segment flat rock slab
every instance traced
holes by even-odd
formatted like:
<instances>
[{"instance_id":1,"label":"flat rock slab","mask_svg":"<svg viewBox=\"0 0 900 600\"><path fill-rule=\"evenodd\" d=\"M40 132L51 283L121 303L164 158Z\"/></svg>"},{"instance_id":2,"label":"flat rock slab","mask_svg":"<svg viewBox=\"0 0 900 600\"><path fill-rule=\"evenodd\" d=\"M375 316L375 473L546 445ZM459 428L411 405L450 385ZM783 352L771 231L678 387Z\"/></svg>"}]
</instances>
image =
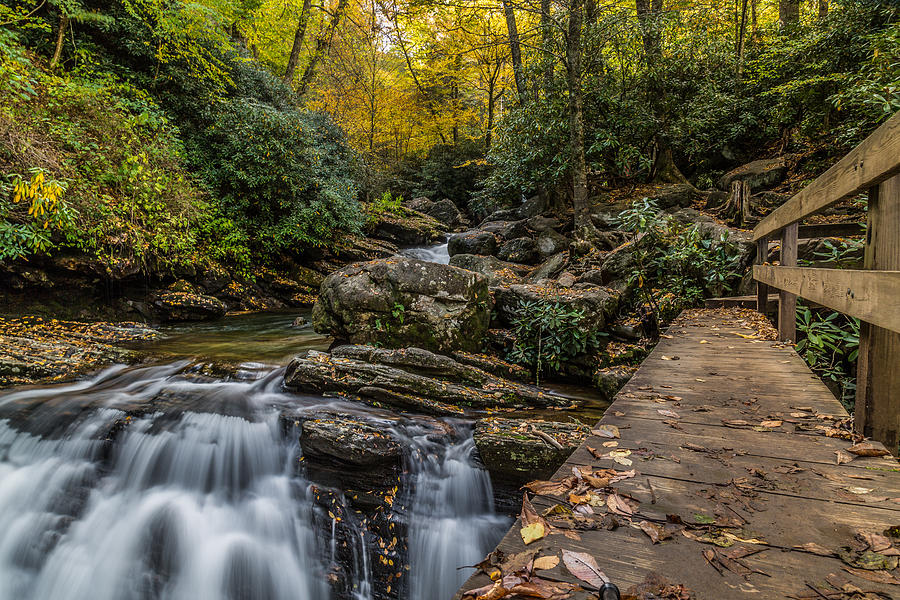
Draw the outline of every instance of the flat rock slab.
<instances>
[{"instance_id":1,"label":"flat rock slab","mask_svg":"<svg viewBox=\"0 0 900 600\"><path fill-rule=\"evenodd\" d=\"M882 535L900 523L900 468L891 456L858 457L846 451L857 441L849 430L846 411L789 345L774 342L771 327L752 311L740 309L700 309L683 313L621 391L605 415L550 481L560 482L578 472L635 471L634 475L605 487L581 487L579 493L595 496L592 504L546 485L531 497L534 509L558 529L526 546L543 556L564 550L591 554L600 568L623 592L655 575L691 590L691 599L756 598L887 598L900 596L900 540ZM536 574L547 580L580 584L584 589L571 593L570 598L593 598L590 587L560 564ZM525 551L519 519L497 547L508 555ZM472 577L456 595L490 583L484 573ZM654 544L652 522L672 535ZM573 509L584 516L558 519ZM736 564L724 555L745 555ZM627 510L623 513L617 499L627 499ZM852 595L854 589L870 593Z\"/></svg>"}]
</instances>

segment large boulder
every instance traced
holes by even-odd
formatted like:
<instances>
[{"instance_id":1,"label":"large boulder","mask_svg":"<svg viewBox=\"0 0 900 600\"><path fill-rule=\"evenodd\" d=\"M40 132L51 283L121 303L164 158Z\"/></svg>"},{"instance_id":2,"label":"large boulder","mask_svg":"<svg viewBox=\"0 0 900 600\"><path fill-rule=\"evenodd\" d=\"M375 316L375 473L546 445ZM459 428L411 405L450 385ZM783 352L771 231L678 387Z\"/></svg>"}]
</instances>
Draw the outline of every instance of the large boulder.
<instances>
[{"instance_id":1,"label":"large boulder","mask_svg":"<svg viewBox=\"0 0 900 600\"><path fill-rule=\"evenodd\" d=\"M534 387L507 380L490 374L476 367L460 363L449 357L414 348L394 350L381 349L368 346L348 346L337 348L330 354L309 350L306 355L294 358L287 368L284 379L286 386L306 393L354 395L365 401L398 409L432 414L461 416L468 408L482 409L500 407L542 407L567 404L567 400Z\"/></svg>"},{"instance_id":2,"label":"large boulder","mask_svg":"<svg viewBox=\"0 0 900 600\"><path fill-rule=\"evenodd\" d=\"M499 248L497 255L499 259L509 262L523 264L534 264L540 259L540 255L538 251L538 243L533 239L525 237L508 240Z\"/></svg>"},{"instance_id":3,"label":"large boulder","mask_svg":"<svg viewBox=\"0 0 900 600\"><path fill-rule=\"evenodd\" d=\"M226 305L218 298L194 293L173 291L165 291L154 295L151 300L151 304L155 313L164 321L198 321L216 319L222 317L226 312Z\"/></svg>"},{"instance_id":4,"label":"large boulder","mask_svg":"<svg viewBox=\"0 0 900 600\"><path fill-rule=\"evenodd\" d=\"M493 233L486 231L475 229L455 234L450 237L448 243L448 252L451 257L458 254L494 255L497 250L497 238Z\"/></svg>"},{"instance_id":5,"label":"large boulder","mask_svg":"<svg viewBox=\"0 0 900 600\"><path fill-rule=\"evenodd\" d=\"M571 240L552 229L548 229L541 232L536 241L538 254L545 259L564 251L568 249Z\"/></svg>"},{"instance_id":6,"label":"large boulder","mask_svg":"<svg viewBox=\"0 0 900 600\"><path fill-rule=\"evenodd\" d=\"M393 257L349 266L328 276L323 283L312 316L315 330L353 343L380 344L389 347L416 346L442 352L457 350L477 351L490 322L491 302L486 278L473 272L446 265L404 257Z\"/></svg>"},{"instance_id":7,"label":"large boulder","mask_svg":"<svg viewBox=\"0 0 900 600\"><path fill-rule=\"evenodd\" d=\"M474 440L482 461L490 473L495 485L518 487L531 480L548 479L568 457L586 438L590 432L590 427L577 423L554 422L532 419L512 419L491 417L477 421L474 433Z\"/></svg>"},{"instance_id":8,"label":"large boulder","mask_svg":"<svg viewBox=\"0 0 900 600\"><path fill-rule=\"evenodd\" d=\"M493 256L487 256L468 254L456 254L450 258L450 265L482 274L486 277L491 288L501 285L521 282L522 277L526 276L530 269L526 266L503 261Z\"/></svg>"},{"instance_id":9,"label":"large boulder","mask_svg":"<svg viewBox=\"0 0 900 600\"><path fill-rule=\"evenodd\" d=\"M794 157L786 155L779 157L754 161L736 168L722 176L718 182L718 187L723 190L730 191L731 185L734 181L742 181L748 184L752 193L770 187L782 182Z\"/></svg>"},{"instance_id":10,"label":"large boulder","mask_svg":"<svg viewBox=\"0 0 900 600\"><path fill-rule=\"evenodd\" d=\"M454 202L448 199L443 199L433 203L428 207L423 212L450 228L454 228L464 223L465 219Z\"/></svg>"},{"instance_id":11,"label":"large boulder","mask_svg":"<svg viewBox=\"0 0 900 600\"><path fill-rule=\"evenodd\" d=\"M533 283L546 279L551 278L558 274L568 263L569 259L568 252L561 252L550 257L534 269L529 276L529 281Z\"/></svg>"},{"instance_id":12,"label":"large boulder","mask_svg":"<svg viewBox=\"0 0 900 600\"><path fill-rule=\"evenodd\" d=\"M659 208L664 209L675 207L688 207L697 200L701 199L704 195L690 184L664 184L656 187L648 192L648 198L655 200Z\"/></svg>"},{"instance_id":13,"label":"large boulder","mask_svg":"<svg viewBox=\"0 0 900 600\"><path fill-rule=\"evenodd\" d=\"M515 221L490 221L482 223L479 227L480 230L489 232L494 234L502 241L528 236L530 233L525 220L517 220Z\"/></svg>"},{"instance_id":14,"label":"large boulder","mask_svg":"<svg viewBox=\"0 0 900 600\"><path fill-rule=\"evenodd\" d=\"M401 246L421 245L435 241L441 238L446 227L434 218L416 211L405 209L399 214L388 213L380 216L378 220L372 227L373 237Z\"/></svg>"},{"instance_id":15,"label":"large boulder","mask_svg":"<svg viewBox=\"0 0 900 600\"><path fill-rule=\"evenodd\" d=\"M592 287L588 289L579 289L560 287L556 282L546 281L538 284L517 284L495 290L497 313L500 321L508 325L512 323L522 302L543 302L558 303L571 310L576 309L583 311L586 322L595 328L602 329L618 308L619 295L611 290L599 287Z\"/></svg>"}]
</instances>

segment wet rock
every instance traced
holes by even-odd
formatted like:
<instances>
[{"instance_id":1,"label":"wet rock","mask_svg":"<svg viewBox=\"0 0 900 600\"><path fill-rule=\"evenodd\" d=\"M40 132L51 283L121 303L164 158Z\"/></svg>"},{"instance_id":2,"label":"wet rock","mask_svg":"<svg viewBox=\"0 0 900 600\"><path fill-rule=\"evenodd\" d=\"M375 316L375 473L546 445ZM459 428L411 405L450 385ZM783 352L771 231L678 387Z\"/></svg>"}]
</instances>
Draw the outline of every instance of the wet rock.
<instances>
[{"instance_id":1,"label":"wet rock","mask_svg":"<svg viewBox=\"0 0 900 600\"><path fill-rule=\"evenodd\" d=\"M518 238L506 241L499 249L497 255L499 259L509 262L524 264L534 264L539 260L540 256L536 241L530 238Z\"/></svg>"},{"instance_id":2,"label":"wet rock","mask_svg":"<svg viewBox=\"0 0 900 600\"><path fill-rule=\"evenodd\" d=\"M469 254L456 254L450 258L450 265L485 275L491 288L499 285L517 283L529 273L529 267L503 261L493 256L485 256Z\"/></svg>"},{"instance_id":3,"label":"wet rock","mask_svg":"<svg viewBox=\"0 0 900 600\"><path fill-rule=\"evenodd\" d=\"M752 193L765 188L769 188L779 183L783 180L794 157L789 155L754 161L743 165L725 174L717 183L718 187L726 192L730 191L731 185L734 181L745 181L749 186Z\"/></svg>"},{"instance_id":4,"label":"wet rock","mask_svg":"<svg viewBox=\"0 0 900 600\"><path fill-rule=\"evenodd\" d=\"M567 272L563 272L557 279L557 285L564 288L570 288L574 286L576 281L576 277L571 273Z\"/></svg>"},{"instance_id":5,"label":"wet rock","mask_svg":"<svg viewBox=\"0 0 900 600\"><path fill-rule=\"evenodd\" d=\"M545 279L552 278L564 268L568 262L569 257L567 252L562 252L552 256L538 266L529 274L529 282L536 282Z\"/></svg>"},{"instance_id":6,"label":"wet rock","mask_svg":"<svg viewBox=\"0 0 900 600\"><path fill-rule=\"evenodd\" d=\"M517 487L534 479L549 479L558 468L587 437L591 428L581 424L557 422L529 419L522 420L491 417L477 421L474 438L481 459L496 484Z\"/></svg>"},{"instance_id":7,"label":"wet rock","mask_svg":"<svg viewBox=\"0 0 900 600\"><path fill-rule=\"evenodd\" d=\"M167 292L154 294L151 300L152 307L163 321L200 321L221 318L226 312L226 306L222 301L215 297L185 292Z\"/></svg>"},{"instance_id":8,"label":"wet rock","mask_svg":"<svg viewBox=\"0 0 900 600\"><path fill-rule=\"evenodd\" d=\"M506 241L517 238L529 236L530 234L525 220L518 220L516 221L496 221L486 222L479 226L480 230L489 232L494 234L502 241Z\"/></svg>"},{"instance_id":9,"label":"wet rock","mask_svg":"<svg viewBox=\"0 0 900 600\"><path fill-rule=\"evenodd\" d=\"M402 454L399 440L383 426L379 428L355 417L340 415L330 415L302 421L300 443L304 455L307 459L322 458L349 466L368 469L373 466L384 466L393 467L392 471L399 466Z\"/></svg>"},{"instance_id":10,"label":"wet rock","mask_svg":"<svg viewBox=\"0 0 900 600\"><path fill-rule=\"evenodd\" d=\"M299 316L294 319L291 325L293 327L303 327L310 324L309 320L303 316Z\"/></svg>"},{"instance_id":11,"label":"wet rock","mask_svg":"<svg viewBox=\"0 0 900 600\"><path fill-rule=\"evenodd\" d=\"M518 407L538 407L565 404L564 400L539 389L496 377L484 371L420 349L407 349L391 351L370 347L335 349L334 354L311 351L292 360L285 373L285 386L305 392L320 394L340 394L357 396L363 400L399 409L438 415L462 415L465 408Z\"/></svg>"},{"instance_id":12,"label":"wet rock","mask_svg":"<svg viewBox=\"0 0 900 600\"><path fill-rule=\"evenodd\" d=\"M412 210L404 210L402 214L385 214L380 216L378 221L372 228L373 236L400 246L422 245L440 239L445 228L441 223L432 217Z\"/></svg>"},{"instance_id":13,"label":"wet rock","mask_svg":"<svg viewBox=\"0 0 900 600\"><path fill-rule=\"evenodd\" d=\"M520 365L514 364L501 359L495 356L486 354L477 354L458 351L451 355L457 362L474 367L498 377L515 381L524 382L529 382L533 379L530 372Z\"/></svg>"},{"instance_id":14,"label":"wet rock","mask_svg":"<svg viewBox=\"0 0 900 600\"><path fill-rule=\"evenodd\" d=\"M449 228L454 228L464 223L465 219L455 204L450 199L443 199L432 203L430 207L426 208L423 212L435 219Z\"/></svg>"},{"instance_id":15,"label":"wet rock","mask_svg":"<svg viewBox=\"0 0 900 600\"><path fill-rule=\"evenodd\" d=\"M644 236L637 236L634 240L624 243L613 250L605 257L601 266L599 284L609 285L615 282L627 281L638 265L634 254L645 246L649 244L649 239ZM590 280L596 283L596 279Z\"/></svg>"},{"instance_id":16,"label":"wet rock","mask_svg":"<svg viewBox=\"0 0 900 600\"><path fill-rule=\"evenodd\" d=\"M551 228L542 232L538 237L536 241L537 246L537 250L541 257L545 259L557 254L566 250L571 242L568 238L558 233Z\"/></svg>"},{"instance_id":17,"label":"wet rock","mask_svg":"<svg viewBox=\"0 0 900 600\"><path fill-rule=\"evenodd\" d=\"M594 374L594 384L606 400L611 401L622 387L627 383L637 370L637 367L627 366L611 366L597 369Z\"/></svg>"},{"instance_id":18,"label":"wet rock","mask_svg":"<svg viewBox=\"0 0 900 600\"><path fill-rule=\"evenodd\" d=\"M497 238L493 233L475 229L452 235L449 239L448 244L448 252L451 257L458 254L493 255L497 250Z\"/></svg>"},{"instance_id":19,"label":"wet rock","mask_svg":"<svg viewBox=\"0 0 900 600\"><path fill-rule=\"evenodd\" d=\"M155 329L136 323L76 322L27 316L20 318L0 318L0 387L38 382L71 380L80 375L111 363L133 362L139 359L140 353L122 347L133 342L153 339L158 335Z\"/></svg>"},{"instance_id":20,"label":"wet rock","mask_svg":"<svg viewBox=\"0 0 900 600\"><path fill-rule=\"evenodd\" d=\"M563 222L559 219L555 217L549 217L541 215L537 215L526 220L525 222L528 229L537 233L560 229L563 225Z\"/></svg>"},{"instance_id":21,"label":"wet rock","mask_svg":"<svg viewBox=\"0 0 900 600\"><path fill-rule=\"evenodd\" d=\"M403 257L396 257L353 265L332 274L323 282L318 300L313 310L313 323L316 330L353 343L377 343L390 347L415 346L437 351L467 350L476 351L480 348L481 338L489 324L491 304L486 278L473 272L450 266Z\"/></svg>"},{"instance_id":22,"label":"wet rock","mask_svg":"<svg viewBox=\"0 0 900 600\"><path fill-rule=\"evenodd\" d=\"M615 312L618 305L619 295L605 288L594 288L582 290L561 287L555 282L549 282L537 284L519 284L497 289L495 293L497 314L500 321L508 325L512 323L521 302L549 302L558 303L570 310L579 309L583 311L585 322L601 330L607 321Z\"/></svg>"}]
</instances>

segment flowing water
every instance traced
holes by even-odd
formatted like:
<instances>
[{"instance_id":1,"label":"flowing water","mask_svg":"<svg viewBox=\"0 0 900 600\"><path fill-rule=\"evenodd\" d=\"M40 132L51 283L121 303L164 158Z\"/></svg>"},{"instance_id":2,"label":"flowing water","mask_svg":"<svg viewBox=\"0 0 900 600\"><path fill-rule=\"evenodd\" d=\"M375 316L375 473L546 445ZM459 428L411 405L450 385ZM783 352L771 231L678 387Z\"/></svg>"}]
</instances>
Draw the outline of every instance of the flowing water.
<instances>
[{"instance_id":1,"label":"flowing water","mask_svg":"<svg viewBox=\"0 0 900 600\"><path fill-rule=\"evenodd\" d=\"M408 533L409 578L399 597L405 600L438 600L451 597L468 573L457 567L476 563L497 543L509 520L494 514L490 480L474 461L474 444L467 424L446 423L443 437L411 418L393 415L353 402L287 393L281 387L284 358L305 348L323 348L328 340L307 330L289 327L294 314L236 317L212 326L173 329L168 340L154 344L153 354L166 358L154 366L113 367L89 379L72 384L14 389L0 396L0 600L323 600L342 597L358 600L389 597L373 583L373 536L337 489L334 493L345 517L339 519L316 503L316 489L303 472L296 428L286 430L281 412L316 414L324 410L393 422L406 447L403 511ZM220 376L211 375L188 356L220 361L243 361Z\"/></svg>"},{"instance_id":2,"label":"flowing water","mask_svg":"<svg viewBox=\"0 0 900 600\"><path fill-rule=\"evenodd\" d=\"M441 243L436 245L424 247L414 247L401 250L400 255L418 259L429 262L433 262L443 264L449 264L450 258L448 250L448 243L449 237Z\"/></svg>"}]
</instances>

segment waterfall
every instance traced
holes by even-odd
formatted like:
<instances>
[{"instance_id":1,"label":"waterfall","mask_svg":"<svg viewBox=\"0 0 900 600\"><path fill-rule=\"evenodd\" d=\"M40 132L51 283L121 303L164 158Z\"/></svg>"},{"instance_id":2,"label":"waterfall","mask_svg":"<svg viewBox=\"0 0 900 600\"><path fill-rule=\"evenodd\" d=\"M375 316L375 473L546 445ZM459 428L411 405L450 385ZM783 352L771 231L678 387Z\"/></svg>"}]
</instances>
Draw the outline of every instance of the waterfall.
<instances>
[{"instance_id":1,"label":"waterfall","mask_svg":"<svg viewBox=\"0 0 900 600\"><path fill-rule=\"evenodd\" d=\"M400 253L401 255L429 262L444 264L449 264L450 258L448 250L448 243L449 237L441 243L436 245L428 246L405 248Z\"/></svg>"},{"instance_id":2,"label":"waterfall","mask_svg":"<svg viewBox=\"0 0 900 600\"><path fill-rule=\"evenodd\" d=\"M492 487L487 472L477 466L474 460L475 445L470 430L463 430L458 440L436 439L428 435L412 432L408 459L409 485L408 547L410 572L409 600L449 600L474 570L458 568L479 562L497 544L510 523L510 518L494 513Z\"/></svg>"},{"instance_id":3,"label":"waterfall","mask_svg":"<svg viewBox=\"0 0 900 600\"><path fill-rule=\"evenodd\" d=\"M286 433L279 416L283 407L315 414L322 410L367 414L364 406L348 401L290 394L281 390L282 369L261 370L239 381L199 377L187 362L145 367L108 369L92 379L73 384L14 390L0 396L0 600L370 600L387 594L374 584L372 550L379 539L339 490L316 487L299 471L298 430ZM469 573L457 567L477 563L497 543L509 520L495 514L488 474L476 465L470 428L436 421L398 417L396 430L407 447L404 491L410 578L400 600L448 600ZM328 509L320 502L323 491L332 499Z\"/></svg>"}]
</instances>

